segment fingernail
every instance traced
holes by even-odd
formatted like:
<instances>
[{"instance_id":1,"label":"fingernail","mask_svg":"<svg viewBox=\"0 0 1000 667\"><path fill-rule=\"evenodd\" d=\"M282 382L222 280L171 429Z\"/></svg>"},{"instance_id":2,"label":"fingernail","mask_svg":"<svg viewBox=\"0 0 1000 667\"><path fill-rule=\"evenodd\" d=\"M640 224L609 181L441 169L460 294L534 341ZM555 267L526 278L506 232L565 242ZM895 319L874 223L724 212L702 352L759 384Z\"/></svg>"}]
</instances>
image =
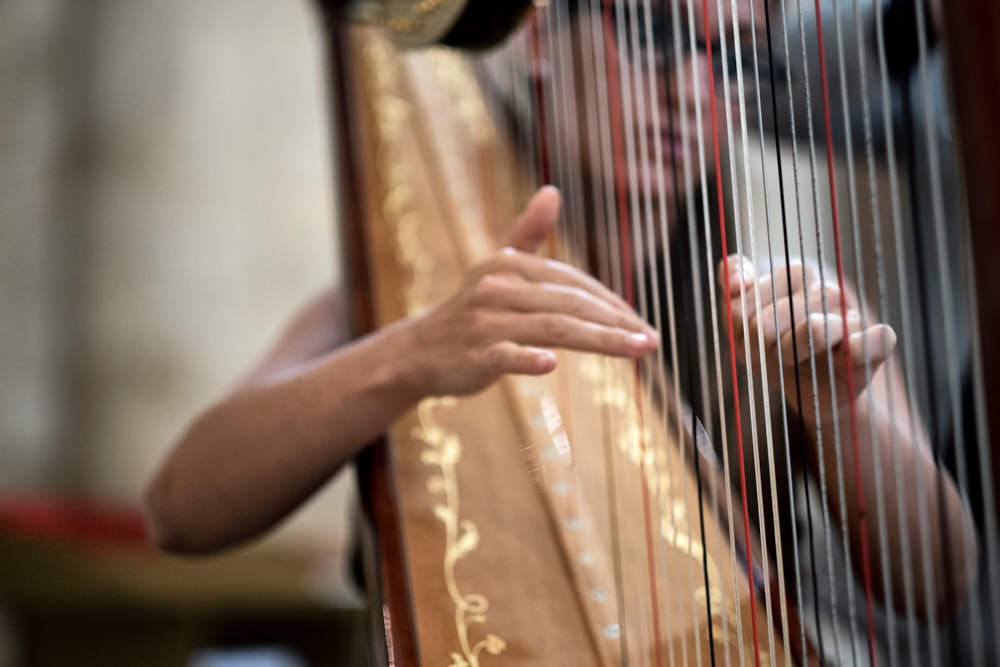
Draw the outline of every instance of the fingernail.
<instances>
[{"instance_id":1,"label":"fingernail","mask_svg":"<svg viewBox=\"0 0 1000 667\"><path fill-rule=\"evenodd\" d=\"M554 353L547 351L540 351L535 354L534 360L537 367L542 369L554 366L557 360Z\"/></svg>"},{"instance_id":2,"label":"fingernail","mask_svg":"<svg viewBox=\"0 0 1000 667\"><path fill-rule=\"evenodd\" d=\"M737 273L731 276L729 283L729 288L730 292L732 292L742 288L748 281L748 278L744 275Z\"/></svg>"},{"instance_id":3,"label":"fingernail","mask_svg":"<svg viewBox=\"0 0 1000 667\"><path fill-rule=\"evenodd\" d=\"M644 349L648 347L655 347L655 339L645 334L639 333L631 333L627 335L629 343L634 347Z\"/></svg>"}]
</instances>

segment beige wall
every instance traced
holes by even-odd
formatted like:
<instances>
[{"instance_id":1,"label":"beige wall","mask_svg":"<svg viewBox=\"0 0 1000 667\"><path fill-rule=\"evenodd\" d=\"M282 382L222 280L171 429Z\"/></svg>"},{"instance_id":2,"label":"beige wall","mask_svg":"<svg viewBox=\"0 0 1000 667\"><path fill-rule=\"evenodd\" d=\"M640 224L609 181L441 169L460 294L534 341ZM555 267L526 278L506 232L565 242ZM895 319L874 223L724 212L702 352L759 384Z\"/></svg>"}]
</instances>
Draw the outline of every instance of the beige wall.
<instances>
[{"instance_id":1,"label":"beige wall","mask_svg":"<svg viewBox=\"0 0 1000 667\"><path fill-rule=\"evenodd\" d=\"M269 341L295 306L333 278L331 170L324 104L323 56L316 20L305 0L106 0L99 2L33 0L0 3L0 438L0 489L46 487L111 497L133 504L155 463L198 409L220 393ZM341 484L323 494L303 521L326 534L331 519L342 520L349 488Z\"/></svg>"}]
</instances>

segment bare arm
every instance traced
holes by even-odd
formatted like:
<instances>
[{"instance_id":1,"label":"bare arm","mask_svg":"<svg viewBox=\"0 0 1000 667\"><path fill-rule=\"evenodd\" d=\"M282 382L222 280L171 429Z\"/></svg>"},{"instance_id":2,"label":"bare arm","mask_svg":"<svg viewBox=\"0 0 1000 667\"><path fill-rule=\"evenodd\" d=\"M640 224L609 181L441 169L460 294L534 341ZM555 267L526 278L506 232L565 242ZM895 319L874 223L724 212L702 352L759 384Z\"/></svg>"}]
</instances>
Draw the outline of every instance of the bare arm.
<instances>
[{"instance_id":1,"label":"bare arm","mask_svg":"<svg viewBox=\"0 0 1000 667\"><path fill-rule=\"evenodd\" d=\"M542 189L516 223L510 246L474 269L454 296L417 317L405 319L348 345L336 322L337 298L331 289L300 312L264 359L229 393L197 417L167 457L147 489L146 504L151 536L161 549L183 553L204 553L234 545L267 530L310 496L363 447L423 397L443 394L462 395L482 390L506 373L541 374L554 370L556 359L546 348L561 347L622 356L639 356L654 349L658 338L624 302L593 279L568 266L529 254L548 236L558 215L559 196L552 188Z\"/></svg>"}]
</instances>

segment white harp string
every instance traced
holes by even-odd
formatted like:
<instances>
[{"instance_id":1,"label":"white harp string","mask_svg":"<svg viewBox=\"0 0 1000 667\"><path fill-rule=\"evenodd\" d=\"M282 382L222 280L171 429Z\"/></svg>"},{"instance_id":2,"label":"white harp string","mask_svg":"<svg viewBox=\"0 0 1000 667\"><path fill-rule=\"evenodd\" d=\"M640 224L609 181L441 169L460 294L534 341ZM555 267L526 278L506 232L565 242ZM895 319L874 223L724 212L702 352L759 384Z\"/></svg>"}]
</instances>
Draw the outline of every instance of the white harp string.
<instances>
[{"instance_id":1,"label":"white harp string","mask_svg":"<svg viewBox=\"0 0 1000 667\"><path fill-rule=\"evenodd\" d=\"M719 435L723 457L734 599L738 599L740 575L735 548L735 510L733 502L727 428L727 414L725 409L722 373L723 362L719 337L718 310L713 274L712 250L707 187L698 187L701 194L701 220L705 243L704 254L705 267L703 273L700 266L701 258L698 250L697 217L695 198L695 187L689 159L690 137L686 73L681 45L681 13L679 0L671 0L671 9L674 15L674 50L678 75L678 85L681 126L681 141L684 153L685 197L689 241L692 264L691 268L696 324L699 335L699 355L702 362L703 409L709 410L711 405L708 392L705 334L705 327L711 330L714 356L717 409L720 423ZM695 115L695 133L698 149L699 184L706 184L706 165L700 73L697 63L697 50L693 1L687 4L687 30L692 92ZM701 293L702 275L705 279L709 301L709 322L703 322L704 302ZM736 609L737 637L743 637L742 612L737 604ZM737 642L741 667L746 664L744 642Z\"/></svg>"},{"instance_id":2,"label":"white harp string","mask_svg":"<svg viewBox=\"0 0 1000 667\"><path fill-rule=\"evenodd\" d=\"M984 519L986 535L985 547L991 614L993 622L994 646L1000 651L1000 592L998 588L999 566L997 561L1000 544L997 535L997 524L992 461L985 398L985 391L983 375L982 344L979 326L977 289L974 268L971 233L968 217L967 195L963 189L962 204L958 210L963 211L962 242L967 283L969 287L966 307L970 316L969 322L973 388L976 418L976 430L981 470L981 495L984 508Z\"/></svg>"},{"instance_id":3,"label":"white harp string","mask_svg":"<svg viewBox=\"0 0 1000 667\"><path fill-rule=\"evenodd\" d=\"M779 607L782 626L782 640L787 663L790 667L791 656L785 580L784 552L782 540L775 467L770 390L766 362L767 358L764 346L763 321L759 288L761 283L756 278L753 285L757 326L758 351L760 362L762 404L769 468L770 490L775 547L776 574L779 590ZM749 148L745 89L743 84L742 51L738 12L735 0L730 1L740 118L740 128L747 208L746 227L749 233L750 254L756 251L752 176L749 160ZM763 192L763 211L768 249L769 274L774 277L774 267L764 150L763 121L760 93L761 86L756 39L756 31L751 28L751 52L754 64L755 93L757 111ZM781 362L781 348L777 345L780 395L782 409L787 404ZM779 332L775 281L771 279L772 299L775 330ZM751 26L755 27L753 1L749 2ZM787 418L785 418L785 441L787 454ZM763 523L762 499L758 498L761 514ZM723 37L723 50L725 46L724 31L720 27L720 33ZM734 184L739 181L734 173Z\"/></svg>"},{"instance_id":4,"label":"white harp string","mask_svg":"<svg viewBox=\"0 0 1000 667\"><path fill-rule=\"evenodd\" d=\"M912 338L909 334L914 330L910 311L909 290L902 233L901 206L894 130L890 109L892 99L889 84L882 12L874 11L876 45L879 63L879 82L882 98L882 121L886 144L893 238L896 248L897 288L899 292L903 361L900 365L905 385L907 409L907 426L912 438L918 433L915 417L916 404L912 402L917 396L913 382L915 364ZM909 649L912 655L919 655L915 586L912 580L916 573L909 548L902 551L902 566L907 574L904 598L907 620ZM893 464L896 487L896 498L899 509L906 507L904 472L899 445L893 445ZM900 538L904 544L909 544L909 529L904 513L900 510L897 515ZM921 528L919 537L923 560L929 559L930 550L926 529ZM890 419L895 419L894 383L889 384ZM918 507L924 506L922 484L918 482L915 486ZM891 369L895 370L897 363L895 355L889 361Z\"/></svg>"},{"instance_id":5,"label":"white harp string","mask_svg":"<svg viewBox=\"0 0 1000 667\"><path fill-rule=\"evenodd\" d=\"M858 65L861 97L874 238L876 275L878 286L878 305L876 311L881 322L888 319L888 295L882 239L882 224L879 193L876 177L875 155L867 73L866 49L860 48L858 52ZM884 507L885 498L881 477L879 473L876 478L876 504L881 556L880 560L883 580L883 598L890 607L893 599L890 566L890 553L887 542L887 528ZM898 425L895 402L896 383L890 375L887 385L888 414L890 425L890 447L895 462L899 459L897 431ZM911 644L910 649L912 656L918 655L915 649L916 632L913 603L911 568L907 565L904 569L904 596L907 606L906 612ZM900 664L895 633L895 615L891 610L886 617L890 665ZM875 471L883 470L874 417L875 412L873 395L869 394L870 427L874 444L872 448ZM858 233L855 229L855 251L858 270L858 292L864 296L863 261L860 253ZM858 0L851 0L855 32L863 35ZM903 536L901 554L904 563L912 563L911 549L907 538ZM865 352L865 371L868 384L873 381L866 339ZM841 83L847 104L847 88L844 78L845 67L841 64ZM894 373L894 364L887 359L883 373ZM862 307L863 328L867 328L867 309ZM839 37L839 19L838 15L838 50L843 60L843 49ZM900 500L897 511L902 518L905 505ZM886 96L881 103L886 110L892 101ZM901 535L908 535L905 521L901 521ZM877 21L881 22L881 12L876 8ZM902 491L897 478L897 492L901 497Z\"/></svg>"},{"instance_id":6,"label":"white harp string","mask_svg":"<svg viewBox=\"0 0 1000 667\"><path fill-rule=\"evenodd\" d=\"M774 79L775 74L770 13L765 4L765 15L771 99L773 113L775 148L778 175L782 236L784 243L784 253L786 280L792 324L790 331L793 347L792 363L795 375L796 397L801 415L801 394L800 365L797 357L798 343L795 329L794 304L791 295L791 262L788 240L788 225L780 140ZM784 438L787 488L791 520L794 574L799 615L804 613L802 582L794 482L791 463L792 454L788 422L788 402L784 376L784 361L780 339L776 348L780 390L783 434ZM772 247L772 235L770 223L770 208L767 202L767 184L765 162L764 119L760 95L760 82L753 3L751 0L751 30L755 72L761 166L764 184L766 231L770 274L775 275L774 253ZM804 621L800 621L799 626L803 660L808 655L808 651ZM778 301L775 282L771 280L772 303L776 305ZM777 307L774 311L775 330L780 332Z\"/></svg>"},{"instance_id":7,"label":"white harp string","mask_svg":"<svg viewBox=\"0 0 1000 667\"><path fill-rule=\"evenodd\" d=\"M771 591L771 567L763 500L763 489L756 400L755 380L749 336L743 335L747 395L758 523L757 527L762 554L761 564L765 584L763 588L766 616L768 655L773 667L774 655L774 621ZM721 53L720 63L723 81L723 103L728 141L729 172L731 176L731 204L735 233L737 254L740 258L742 276L742 262L744 257L743 234L745 227L753 239L753 203L750 187L749 165L745 165L746 218L747 223L744 227L739 194L739 175L735 162L736 135L733 128L727 33L723 20L724 12L722 0L716 0L717 15ZM765 441L769 452L773 452L770 418L767 408L767 377L765 365L760 363L761 389L765 396L762 411L765 429ZM741 119L741 141L746 142L745 96L742 87L742 71L737 67L738 83L738 103ZM750 329L747 315L746 290L741 288L739 298L742 331L749 333ZM741 411L741 398L738 385L733 385L733 410ZM753 287L756 314L761 311L756 278ZM724 276L722 287L727 293L724 298L733 299L728 292L728 276ZM761 361L765 360L762 336L758 328ZM778 541L779 522L774 521L773 530ZM705 25L706 36L711 28ZM734 35L734 50L738 39ZM748 151L744 147L744 161ZM787 642L787 631L783 638ZM787 614L782 616L787 622ZM746 465L745 459L740 465Z\"/></svg>"},{"instance_id":8,"label":"white harp string","mask_svg":"<svg viewBox=\"0 0 1000 667\"><path fill-rule=\"evenodd\" d=\"M817 248L817 262L821 287L826 285L821 211L819 197L814 126L812 112L811 90L803 13L801 7L801 0L795 0L799 27L801 54L804 71L810 167L810 177ZM819 465L821 504L821 513L824 531L824 548L827 562L830 604L830 615L834 652L837 664L842 664L840 630L837 620L838 609L832 550L834 543L831 525L825 465ZM835 415L836 401L833 370L833 358L829 343L828 307L824 288L822 292L822 315L824 323L824 352L827 357L829 377L834 396L831 409ZM814 415L820 414L816 348L812 326L808 327ZM842 470L840 452L840 435L838 422L834 419L833 430L838 480L842 488ZM816 431L818 461L825 461L823 431L818 427ZM803 262L803 283L807 282L807 265ZM854 625L849 623L852 647L854 643ZM810 317L809 303L806 299L806 316Z\"/></svg>"},{"instance_id":9,"label":"white harp string","mask_svg":"<svg viewBox=\"0 0 1000 667\"><path fill-rule=\"evenodd\" d=\"M658 281L656 248L661 248L665 263L666 309L673 381L672 392L675 403L675 413L678 417L676 444L681 448L680 477L686 479L683 463L683 422L678 371L677 332L672 281L670 272L668 223L665 198L666 194L663 173L662 146L659 140L659 90L656 84L656 70L654 58L655 47L648 1L644 5L645 55L649 102L654 130L653 137L658 193L657 199L659 218L660 243L657 245L652 206L652 186L648 169L644 170L646 204L649 215L647 230L647 260L654 276L652 295L656 331L662 331L663 322ZM670 433L666 417L669 413L666 377L666 364L662 344L658 347L657 369L662 388L662 408L661 415L664 419L664 434ZM667 613L668 660L672 667L676 661L676 651L670 629L670 604L668 600L665 606ZM670 464L666 473L669 480L669 489L677 488L677 473L673 466L674 459L664 454L664 460ZM633 11L631 16L633 24L633 48L637 49L634 62L639 63L642 54L638 48L637 11ZM672 517L671 497L663 498L658 483L656 507L660 508L658 515L669 509ZM640 78L643 67L639 65L636 69L636 79ZM644 120L639 121L639 128L646 127ZM659 539L662 530L661 526L656 532ZM662 447L669 447L669 437ZM689 524L689 544L692 544ZM637 81L637 88L641 88L641 81ZM657 545L664 541L657 539ZM680 488L686 490L686 484Z\"/></svg>"},{"instance_id":10,"label":"white harp string","mask_svg":"<svg viewBox=\"0 0 1000 667\"><path fill-rule=\"evenodd\" d=\"M645 97L639 69L633 65L638 59L638 35L635 22L636 12L634 4L629 3L628 21L625 20L624 3L617 3L616 24L625 136L627 177L629 194L629 231L631 235L633 266L637 288L634 292L640 314L646 322L650 320L651 292L646 276L644 230L650 217L649 173L643 162L648 154L645 111ZM648 403L648 395L643 394L636 399L643 402L643 422L652 418ZM647 445L640 434L640 473L646 465ZM648 583L655 585L655 553L648 553L647 558L654 559L649 565L654 580ZM659 643L660 629L653 622L652 641ZM651 517L645 516L646 530L652 530ZM648 617L651 622L658 618L658 608ZM659 596L651 595L650 604L658 604ZM700 645L696 644L696 653L701 666ZM695 615L694 621L697 634L700 619ZM648 487L643 487L640 492L648 495ZM690 581L693 568L689 566L688 575ZM644 505L649 500L643 498Z\"/></svg>"},{"instance_id":11,"label":"white harp string","mask_svg":"<svg viewBox=\"0 0 1000 667\"><path fill-rule=\"evenodd\" d=\"M916 23L918 42L918 58L925 133L931 182L931 192L934 234L940 278L940 294L943 306L950 309L954 307L953 290L945 226L945 218L940 160L936 138L933 133L932 121L933 115L928 68L927 28L923 2L916 2ZM943 318L947 380L952 418L951 419L960 496L967 498L969 486L964 428L962 424L961 391L959 373L955 360L958 344L953 313L946 313ZM977 595L973 592L969 597L970 606L969 623L974 663L978 665L983 664L983 634ZM961 547L966 560L966 572L975 572L977 567L975 537L971 536ZM945 550L952 547L942 535Z\"/></svg>"},{"instance_id":12,"label":"white harp string","mask_svg":"<svg viewBox=\"0 0 1000 667\"><path fill-rule=\"evenodd\" d=\"M670 235L667 208L662 145L663 127L656 76L658 64L662 66L665 79L672 76L666 42L660 46L659 64L654 56L655 49L650 2L646 0L644 13L647 48L646 68L652 109L655 162L659 199L660 246L662 250L665 276L675 402L674 408L678 418L678 442L683 448L683 412L681 404L681 381L679 377L678 339L676 322ZM727 667L730 665L728 626L729 621L724 589L719 586L714 594L720 598L715 601L721 611L721 642ZM700 465L698 460L697 431L692 420L691 432L695 471L699 475ZM711 630L713 604L706 598L707 621ZM699 508L700 524L704 525L703 493L699 493ZM717 516L717 494L711 494L713 507L710 516ZM708 550L705 533L702 529L703 559L707 558ZM671 163L674 184L676 184L676 158ZM672 157L676 151L673 132L670 131ZM672 194L675 201L680 195L675 186ZM709 591L710 587L706 571L705 589ZM683 224L679 216L675 216L675 225ZM664 41L668 39L665 31L660 31ZM694 407L690 406L693 420L695 415ZM668 97L672 86L667 82ZM713 657L713 665L717 662Z\"/></svg>"},{"instance_id":13,"label":"white harp string","mask_svg":"<svg viewBox=\"0 0 1000 667\"><path fill-rule=\"evenodd\" d=\"M799 255L802 267L802 282L806 282L805 243L802 221L803 212L800 194L801 182L799 171L798 135L796 128L794 96L790 65L786 67L786 83L788 96L790 131L792 146L792 164L796 226ZM807 523L810 571L814 605L813 614L816 624L816 638L820 662L826 661L820 621L820 596L815 549L811 495L807 477L802 475L802 484ZM817 405L817 383L814 340L811 326L807 326L807 344L810 363L810 375L814 410ZM785 64L790 64L789 38L785 0L781 0L780 7ZM797 358L792 361L797 364L796 377L800 428L804 425L802 415L805 409L801 389L801 364ZM804 641L806 624L805 611L800 597L800 609L803 616L800 621ZM817 424L817 440L820 445L820 457L822 457L822 428ZM790 269L790 255L786 235L785 240L786 262ZM804 308L806 322L811 318L807 299ZM799 341L793 328L793 343L796 353ZM794 487L790 482L789 493L794 498ZM789 460L789 478L791 473Z\"/></svg>"},{"instance_id":14,"label":"white harp string","mask_svg":"<svg viewBox=\"0 0 1000 667\"><path fill-rule=\"evenodd\" d=\"M647 369L663 378L672 373L672 392L664 391L661 412L645 409L647 421L660 418L669 430L665 415L675 413L681 421L683 418L682 391L686 381L681 377L681 360L685 353L680 345L688 345L688 355L700 381L701 409L708 412L711 402L712 357L714 351L719 420L723 424L716 435L721 443L726 484L724 486L734 581L733 600L739 599L736 584L739 574L733 518L735 518L726 430L727 408L723 406L723 356L717 323L718 313L715 290L710 208L705 186L709 181L705 159L701 85L715 85L706 81L698 69L699 52L692 3L688 3L688 40L692 57L690 69L682 52L680 0L672 0L674 40L670 40L664 29L660 46L654 28L650 0L636 0L625 9L620 1L613 4L616 17L614 37L610 43L616 45L620 87L615 94L620 96L622 127L614 131L610 126L606 110L609 104L605 31L611 26L603 24L603 0L579 0L589 5L590 12L580 14L580 24L564 23L563 18L570 15L568 5L555 0L539 13L545 36L539 48L547 53L547 69L542 86L547 89L541 111L550 130L541 138L538 132L519 128L516 150L528 172L541 173L540 154L547 154L553 179L565 194L562 218L572 243L559 247L561 259L594 268L602 280L621 294L627 280L635 280L635 308L658 329L667 326L670 349L657 348L656 366ZM931 649L927 659L941 665L940 634L927 632L928 640L920 639L915 575L922 574L928 616L933 624L936 611L932 607L937 583L931 570L933 560L930 534L934 531L921 524L916 547L910 547L909 533L915 530L905 519L903 509L914 495L921 514L929 515L928 498L932 497L922 475L916 474L912 492L908 490L899 434L907 429L914 438L921 431L914 387L917 363L911 337L907 335L913 328L882 12L874 11L874 39L878 50L878 80L872 89L880 89L882 98L881 120L872 117L878 112L870 107L866 54L860 48L857 55L866 162L870 204L862 203L854 170L863 168L853 152L859 145L852 138L850 86L856 84L847 80L847 61L852 57L845 47L837 0L831 0L835 23L846 153L837 157L846 160L856 288L861 302L862 332L866 332L873 321L887 321L891 300L887 282L892 271L883 247L879 184L876 174L877 148L873 121L882 123L887 161L888 201L891 211L892 232L897 248L895 270L897 274L902 327L902 359L891 358L885 361L885 373L893 374L898 366L906 386L906 394L893 381L887 383L890 449L882 452L873 415L876 405L871 395L868 396L869 424L872 454L869 463L879 472L890 463L881 459L890 453L896 503L900 506L897 515L901 562L894 565L890 560L888 505L883 505L892 493L878 473L874 479L882 594L888 607L894 598L894 586L901 586L905 605L905 619L896 617L891 608L887 613L885 638L890 664L901 664L895 625L905 623L910 655L918 655L922 644L929 641ZM782 403L782 431L777 437L784 437L790 502L796 503L791 469L791 436L789 435L788 393L783 370L788 366L777 346L779 377L773 388L768 381L762 332L763 317L756 319L759 357L763 360L756 377L747 366L747 384L759 524L757 527L765 557L759 562L767 583L777 577L782 640L787 660L790 660L789 640L801 639L804 652L808 651L803 600L808 587L799 562L804 562L792 508L792 548L801 636L792 638L785 590L785 575L791 576L781 559L786 554L781 545L781 522L778 514L778 478L775 470L775 451L769 392L779 390ZM754 64L761 174L750 171L749 127L746 105L749 92L744 90L741 30L736 5L743 0L729 0L740 127L736 129L729 104L730 70L728 32L723 19L725 0L717 0L723 86L725 89L730 194L738 255L754 257L755 235L762 230L756 217L763 214L766 225L768 265L772 275L775 275L775 252L772 246L772 222L770 219L768 167L765 156L765 135L760 86L762 85L755 32L750 46ZM858 663L857 608L852 587L836 584L832 549L843 547L845 564L850 565L849 526L845 504L844 453L841 451L840 431L836 421L832 426L838 488L840 490L840 546L831 528L826 465L818 465L830 598L824 600L817 586L812 586L817 610L829 603L830 613L824 616L823 628L832 628L837 663L845 662L839 652L848 647L837 635L850 632L851 660ZM638 614L629 620L634 640L631 652L626 637L625 607L627 602L641 601L629 609L648 609L649 595L643 597L643 578L635 574L621 575L622 569L640 570L639 564L621 564L620 546L616 545L616 598L622 639L622 662L641 663L650 659L648 648L653 642L664 647L672 667L675 662L704 664L703 645L685 646L686 642L674 639L672 609L676 609L666 597L659 598L660 627L652 627L649 614ZM942 268L941 282L934 286L941 294L946 310L963 306L949 302L952 278L944 269L948 266L944 193L937 139L931 126L935 103L931 101L923 7L917 8L921 98L930 174L934 237L936 240L937 264ZM979 373L973 373L977 444L985 514L990 603L994 623L1000 622L1000 570L997 569L997 528L985 413L983 413L985 387ZM691 483L685 465L683 423L677 423L677 438L681 448L680 472L669 468L673 459L658 456L665 442L646 442L647 458L640 461L640 475L653 471L649 491L655 494L653 525L643 525L657 536L654 540L657 550L645 558L653 558L656 569L664 569L660 519L665 486L661 488L661 471L677 489L684 487L684 496L688 497ZM832 325L824 292L822 313L810 313L808 297L804 303L807 321L820 314L824 319L823 346L816 345L811 327L807 327L814 410L818 415L830 407L836 414L838 400L834 386L833 349L829 342ZM824 227L821 215L827 215L817 176L815 137L810 99L809 52L812 47L807 48L800 0L794 0L801 39L802 68L805 68L804 84L819 281L824 285ZM687 341L678 339L677 297L688 285L673 283L670 250L673 233L688 225L695 324L685 334L696 344L696 354ZM671 79L666 85L679 85L676 98L668 93L667 114L675 121L670 106L679 98L681 144L677 147L671 132L672 151L683 156L683 192L675 184L673 198L683 197L686 217L680 214L681 201L667 202L668 175L677 180L681 166L674 161L667 174L663 154L658 47L663 46L662 75ZM958 488L964 499L972 490L966 439L972 436L958 418L962 414L961 370L950 352L947 361L948 402L952 416ZM800 188L808 191L805 177L800 180L796 111L791 72L786 71L790 120L795 209L798 212L799 253L804 257L806 250L802 218L803 204L800 200ZM533 87L516 85L520 73L510 63L513 113L522 124L533 118ZM771 526L764 518L763 488L757 426L764 426L771 492ZM979 614L973 613L967 631L971 639L974 664L985 664L983 652L988 633ZM873 219L875 263L866 267L862 246L861 210L870 205ZM739 606L732 615L722 614L722 634L713 645L724 649L725 661L729 665L731 636L726 627L734 617L737 637L743 637ZM969 273L969 294L967 292L973 365L980 363L980 342L975 328L975 285ZM635 493L635 481L630 467L621 467L618 478L620 486L609 488L609 500ZM819 390L822 374L817 371L817 364L825 352L831 386L832 406L819 406ZM615 155L612 147L612 132L620 132L625 152L625 180L615 173ZM741 293L743 328L749 332L748 319L745 313L755 305L755 312L761 313L761 297L757 283L754 284L753 305L750 304L751 295ZM631 269L622 266L619 243L621 233L629 233L635 261ZM870 272L873 265L878 296L876 307L870 311L865 305L866 271L871 282ZM764 587L764 605L767 610L768 642L776 640L770 587ZM867 336L863 338L863 362L867 384L872 382L874 371ZM711 609L706 617L705 610L691 599L692 624L707 623L712 629ZM950 316L942 324L948 348L961 342ZM691 137L687 75L692 75L696 137ZM628 229L617 226L616 197L628 197L627 218L618 224L628 224ZM783 0L781 0L785 60L789 61L790 39ZM967 542L962 551L966 569L976 570L976 553ZM823 446L830 447L830 437L821 431L816 434L819 461L825 461ZM691 139L697 139L699 181L692 173ZM511 46L511 52L530 50L525 34L518 35ZM754 202L756 181L763 181L763 211ZM697 214L702 214L705 248L698 248ZM695 585L700 574L695 571L697 560L691 558L686 576ZM588 169L584 173L577 158L584 154L575 150L577 142L586 149ZM854 30L862 32L857 0L852 0ZM765 531L774 530L774 565L768 557L769 541ZM780 151L777 111L774 108L774 149ZM897 564L907 575L893 581L889 571ZM962 226L962 252L968 252L968 230ZM690 516L686 529L689 543L696 542ZM567 141L565 133L551 131L562 124L574 134ZM741 394L739 387L733 387L733 401L739 410ZM751 341L744 339L743 344L747 360L751 359ZM540 64L527 57L529 77ZM710 308L702 308L706 284L709 290ZM897 410L896 399L911 403L906 411ZM838 597L847 593L846 610L838 608ZM740 665L746 660L742 641L738 643ZM770 302L777 304L776 286L772 280ZM653 396L642 392L635 399L649 403ZM700 183L703 210L697 211L697 197ZM676 205L678 211L672 222L668 205ZM574 116L575 104L583 104L583 114ZM785 265L791 267L786 235ZM665 56L671 45L675 54L673 62ZM710 494L710 503L722 502L721 496ZM612 517L613 532L618 530L616 525L623 517ZM969 606L975 609L980 603L974 594ZM737 141L743 145L740 158L736 157ZM848 616L847 624L838 622L838 614ZM816 573L815 555L811 552L812 572ZM708 429L714 430L714 418L705 422ZM548 142L540 153L536 141ZM804 286L807 268L803 260L802 275ZM660 284L659 270L663 270L665 284ZM710 344L706 327L711 328L713 338ZM774 326L778 327L777 309L774 309ZM571 31L578 30L578 42L571 36ZM694 448L694 464L697 467L697 445ZM752 2L750 2L751 25L754 23ZM778 73L772 66L769 71L772 78ZM587 223L596 238L588 236ZM685 529L674 522L674 531ZM579 87L582 99L574 97ZM736 163L742 158L742 173ZM768 652L774 662L774 647ZM763 414L757 415L758 400ZM651 154L655 171L648 163ZM744 253L744 239L750 250ZM697 440L697 433L693 430L690 436ZM924 567L915 567L919 558ZM699 493L699 513L703 495ZM592 257L595 267L587 266ZM757 419L764 419L764 424L756 424ZM782 206L786 205L782 189ZM913 554L918 547L922 555ZM770 24L768 30L770 57ZM616 515L617 509L608 507ZM993 633L1000 640L1000 632Z\"/></svg>"}]
</instances>

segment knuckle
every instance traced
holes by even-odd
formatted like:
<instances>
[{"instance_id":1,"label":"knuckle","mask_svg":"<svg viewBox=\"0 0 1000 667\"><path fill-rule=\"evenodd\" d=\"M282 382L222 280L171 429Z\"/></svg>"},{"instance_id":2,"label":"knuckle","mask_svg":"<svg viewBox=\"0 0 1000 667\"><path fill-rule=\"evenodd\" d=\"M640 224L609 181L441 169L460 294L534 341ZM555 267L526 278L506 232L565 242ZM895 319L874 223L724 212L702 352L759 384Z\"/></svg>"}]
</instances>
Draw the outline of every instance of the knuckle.
<instances>
[{"instance_id":1,"label":"knuckle","mask_svg":"<svg viewBox=\"0 0 1000 667\"><path fill-rule=\"evenodd\" d=\"M489 369L495 372L502 370L505 366L506 356L503 346L495 345L488 348L485 355L486 363Z\"/></svg>"},{"instance_id":2,"label":"knuckle","mask_svg":"<svg viewBox=\"0 0 1000 667\"><path fill-rule=\"evenodd\" d=\"M474 310L468 317L465 328L465 344L470 347L474 347L478 346L489 339L490 332L495 329L495 323L489 314L480 310Z\"/></svg>"},{"instance_id":3,"label":"knuckle","mask_svg":"<svg viewBox=\"0 0 1000 667\"><path fill-rule=\"evenodd\" d=\"M545 316L541 321L541 326L542 334L548 339L559 342L563 342L569 337L570 331L569 321L566 317L558 315Z\"/></svg>"},{"instance_id":4,"label":"knuckle","mask_svg":"<svg viewBox=\"0 0 1000 667\"><path fill-rule=\"evenodd\" d=\"M583 289L576 287L570 287L565 291L566 301L570 313L577 316L581 316L589 314L595 307L594 299Z\"/></svg>"},{"instance_id":5,"label":"knuckle","mask_svg":"<svg viewBox=\"0 0 1000 667\"><path fill-rule=\"evenodd\" d=\"M481 263L478 268L478 273L480 277L502 270L502 266L506 256L508 254L504 249L502 251L495 253Z\"/></svg>"},{"instance_id":6,"label":"knuckle","mask_svg":"<svg viewBox=\"0 0 1000 667\"><path fill-rule=\"evenodd\" d=\"M496 274L489 273L479 278L473 288L473 297L475 301L480 303L492 300L501 294L505 286L505 280Z\"/></svg>"},{"instance_id":7,"label":"knuckle","mask_svg":"<svg viewBox=\"0 0 1000 667\"><path fill-rule=\"evenodd\" d=\"M509 270L515 266L521 259L522 253L513 248L507 247L495 254L490 261L490 263L494 271L500 272Z\"/></svg>"}]
</instances>

